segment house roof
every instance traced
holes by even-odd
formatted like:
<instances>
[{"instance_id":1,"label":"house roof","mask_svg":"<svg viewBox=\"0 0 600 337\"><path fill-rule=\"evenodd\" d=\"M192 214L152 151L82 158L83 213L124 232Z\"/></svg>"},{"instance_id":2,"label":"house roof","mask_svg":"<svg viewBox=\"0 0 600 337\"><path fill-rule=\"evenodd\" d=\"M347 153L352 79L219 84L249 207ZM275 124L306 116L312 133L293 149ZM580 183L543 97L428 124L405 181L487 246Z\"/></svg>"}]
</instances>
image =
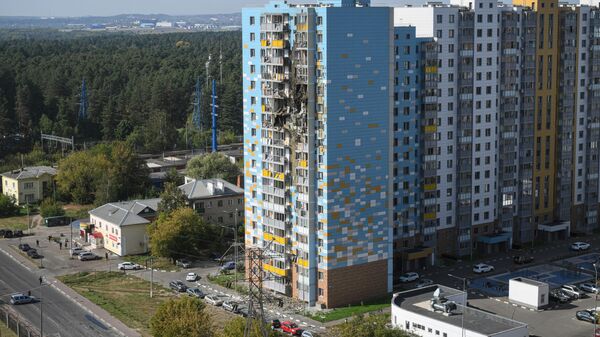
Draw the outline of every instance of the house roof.
<instances>
[{"instance_id":1,"label":"house roof","mask_svg":"<svg viewBox=\"0 0 600 337\"><path fill-rule=\"evenodd\" d=\"M215 179L194 180L186 184L179 186L189 200L205 199L218 197L231 196L239 196L243 195L244 191L243 189L222 179L215 178Z\"/></svg>"},{"instance_id":2,"label":"house roof","mask_svg":"<svg viewBox=\"0 0 600 337\"><path fill-rule=\"evenodd\" d=\"M89 211L89 214L94 216L100 219L114 224L120 226L143 224L151 223L150 221L143 216L147 214L154 214L157 210L161 198L154 198L156 199L137 200L121 202L108 203L99 207Z\"/></svg>"},{"instance_id":3,"label":"house roof","mask_svg":"<svg viewBox=\"0 0 600 337\"><path fill-rule=\"evenodd\" d=\"M47 166L33 166L31 167L26 167L19 169L6 172L1 174L3 176L9 178L18 180L23 179L38 178L42 175L49 174L53 176L57 174L57 170L55 168Z\"/></svg>"}]
</instances>

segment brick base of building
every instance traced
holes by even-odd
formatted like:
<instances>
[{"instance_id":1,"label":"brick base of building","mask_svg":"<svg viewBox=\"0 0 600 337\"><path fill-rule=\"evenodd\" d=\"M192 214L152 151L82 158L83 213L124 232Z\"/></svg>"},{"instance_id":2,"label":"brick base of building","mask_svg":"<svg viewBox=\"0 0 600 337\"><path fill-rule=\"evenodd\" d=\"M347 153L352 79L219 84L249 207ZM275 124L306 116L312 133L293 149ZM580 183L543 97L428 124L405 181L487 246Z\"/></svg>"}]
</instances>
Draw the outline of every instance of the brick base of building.
<instances>
[{"instance_id":1,"label":"brick base of building","mask_svg":"<svg viewBox=\"0 0 600 337\"><path fill-rule=\"evenodd\" d=\"M379 299L388 295L388 260L379 261L346 267L327 270L319 270L323 277L318 282L318 286L321 290L321 294L318 298L317 302L328 308L332 308L355 304L359 304L368 300Z\"/></svg>"}]
</instances>

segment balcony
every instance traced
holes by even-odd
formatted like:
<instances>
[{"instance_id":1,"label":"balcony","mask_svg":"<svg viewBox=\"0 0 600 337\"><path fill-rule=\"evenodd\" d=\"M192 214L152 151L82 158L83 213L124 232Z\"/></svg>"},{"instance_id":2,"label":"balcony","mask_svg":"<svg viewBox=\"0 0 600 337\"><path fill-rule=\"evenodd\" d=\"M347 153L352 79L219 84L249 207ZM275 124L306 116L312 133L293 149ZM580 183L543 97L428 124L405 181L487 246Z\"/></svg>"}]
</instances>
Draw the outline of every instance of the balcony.
<instances>
[{"instance_id":1,"label":"balcony","mask_svg":"<svg viewBox=\"0 0 600 337\"><path fill-rule=\"evenodd\" d=\"M264 265L263 263L263 269L268 272L272 273L279 276L286 277L288 276L288 269L283 269L273 266L269 264L265 263Z\"/></svg>"},{"instance_id":2,"label":"balcony","mask_svg":"<svg viewBox=\"0 0 600 337\"><path fill-rule=\"evenodd\" d=\"M504 55L516 55L518 53L518 49L514 48L506 48L508 49L504 49L503 52Z\"/></svg>"},{"instance_id":3,"label":"balcony","mask_svg":"<svg viewBox=\"0 0 600 337\"><path fill-rule=\"evenodd\" d=\"M266 241L273 241L281 245L286 245L288 241L286 238L282 237L272 234L268 233L264 233L263 235L263 239Z\"/></svg>"},{"instance_id":4,"label":"balcony","mask_svg":"<svg viewBox=\"0 0 600 337\"><path fill-rule=\"evenodd\" d=\"M460 53L459 53L461 57L473 57L474 53L473 49L463 49L465 50L460 50Z\"/></svg>"}]
</instances>

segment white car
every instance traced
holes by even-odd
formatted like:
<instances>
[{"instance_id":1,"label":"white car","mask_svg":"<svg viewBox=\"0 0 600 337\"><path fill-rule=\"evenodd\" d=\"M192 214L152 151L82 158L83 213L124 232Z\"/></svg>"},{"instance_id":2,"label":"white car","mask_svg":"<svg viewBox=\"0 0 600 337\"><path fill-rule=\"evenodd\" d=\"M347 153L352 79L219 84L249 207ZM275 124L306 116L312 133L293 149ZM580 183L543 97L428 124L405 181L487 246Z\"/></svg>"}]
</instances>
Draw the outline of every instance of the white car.
<instances>
[{"instance_id":1,"label":"white car","mask_svg":"<svg viewBox=\"0 0 600 337\"><path fill-rule=\"evenodd\" d=\"M223 301L219 296L215 295L209 295L205 296L204 300L208 303L215 306L221 306L223 303Z\"/></svg>"},{"instance_id":2,"label":"white car","mask_svg":"<svg viewBox=\"0 0 600 337\"><path fill-rule=\"evenodd\" d=\"M576 298L577 299L581 298L583 295L583 291L578 288L577 286L573 285L562 285L561 289L569 295Z\"/></svg>"},{"instance_id":3,"label":"white car","mask_svg":"<svg viewBox=\"0 0 600 337\"><path fill-rule=\"evenodd\" d=\"M433 284L433 281L430 279L421 279L417 282L416 287L417 288L422 288Z\"/></svg>"},{"instance_id":4,"label":"white car","mask_svg":"<svg viewBox=\"0 0 600 337\"><path fill-rule=\"evenodd\" d=\"M191 272L186 275L186 281L190 282L194 282L194 281L198 280L199 277L196 273L192 272Z\"/></svg>"},{"instance_id":5,"label":"white car","mask_svg":"<svg viewBox=\"0 0 600 337\"><path fill-rule=\"evenodd\" d=\"M406 283L416 281L418 278L419 280L419 274L415 272L408 272L410 273L406 273L400 276L399 280L401 281L399 282Z\"/></svg>"},{"instance_id":6,"label":"white car","mask_svg":"<svg viewBox=\"0 0 600 337\"><path fill-rule=\"evenodd\" d=\"M481 263L473 266L473 272L476 273L485 273L490 272L494 270L494 267L490 265Z\"/></svg>"},{"instance_id":7,"label":"white car","mask_svg":"<svg viewBox=\"0 0 600 337\"><path fill-rule=\"evenodd\" d=\"M121 270L138 270L142 268L139 264L131 263L133 262L123 262L118 264L118 269Z\"/></svg>"},{"instance_id":8,"label":"white car","mask_svg":"<svg viewBox=\"0 0 600 337\"><path fill-rule=\"evenodd\" d=\"M600 293L600 288L594 284L592 283L583 283L579 285L579 288L584 291L590 293Z\"/></svg>"},{"instance_id":9,"label":"white car","mask_svg":"<svg viewBox=\"0 0 600 337\"><path fill-rule=\"evenodd\" d=\"M579 251L586 250L590 248L590 244L589 243L581 242L575 242L571 244L570 249L575 251Z\"/></svg>"}]
</instances>

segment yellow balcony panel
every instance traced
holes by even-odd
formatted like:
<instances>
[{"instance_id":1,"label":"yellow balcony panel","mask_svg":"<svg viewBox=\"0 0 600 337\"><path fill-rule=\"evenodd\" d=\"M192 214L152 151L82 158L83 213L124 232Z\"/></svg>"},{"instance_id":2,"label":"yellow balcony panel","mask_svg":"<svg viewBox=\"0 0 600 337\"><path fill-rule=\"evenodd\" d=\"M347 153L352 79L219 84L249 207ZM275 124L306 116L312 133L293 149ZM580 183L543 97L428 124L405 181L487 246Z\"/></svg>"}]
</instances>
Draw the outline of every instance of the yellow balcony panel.
<instances>
[{"instance_id":1,"label":"yellow balcony panel","mask_svg":"<svg viewBox=\"0 0 600 337\"><path fill-rule=\"evenodd\" d=\"M434 212L430 212L432 213L425 213L424 215L424 219L427 220L432 220L436 218L436 213Z\"/></svg>"},{"instance_id":2,"label":"yellow balcony panel","mask_svg":"<svg viewBox=\"0 0 600 337\"><path fill-rule=\"evenodd\" d=\"M264 240L269 241L273 241L281 245L286 245L287 241L287 239L286 238L275 235L268 233L264 233L263 236Z\"/></svg>"},{"instance_id":3,"label":"yellow balcony panel","mask_svg":"<svg viewBox=\"0 0 600 337\"><path fill-rule=\"evenodd\" d=\"M272 172L266 169L263 169L262 172L263 177L272 177Z\"/></svg>"},{"instance_id":4,"label":"yellow balcony panel","mask_svg":"<svg viewBox=\"0 0 600 337\"><path fill-rule=\"evenodd\" d=\"M424 186L424 190L427 191L431 191L436 190L437 186L435 183L431 183L433 184L425 184Z\"/></svg>"},{"instance_id":5,"label":"yellow balcony panel","mask_svg":"<svg viewBox=\"0 0 600 337\"><path fill-rule=\"evenodd\" d=\"M300 160L299 162L299 166L305 168L307 168L307 161L305 160Z\"/></svg>"},{"instance_id":6,"label":"yellow balcony panel","mask_svg":"<svg viewBox=\"0 0 600 337\"><path fill-rule=\"evenodd\" d=\"M308 268L308 260L303 259L299 258L297 260L297 264L305 268Z\"/></svg>"},{"instance_id":7,"label":"yellow balcony panel","mask_svg":"<svg viewBox=\"0 0 600 337\"><path fill-rule=\"evenodd\" d=\"M262 105L262 112L265 112L266 110L266 106L264 105Z\"/></svg>"},{"instance_id":8,"label":"yellow balcony panel","mask_svg":"<svg viewBox=\"0 0 600 337\"><path fill-rule=\"evenodd\" d=\"M285 269L278 268L269 264L265 264L267 263L263 264L263 269L268 272L281 276L287 276L287 270Z\"/></svg>"},{"instance_id":9,"label":"yellow balcony panel","mask_svg":"<svg viewBox=\"0 0 600 337\"><path fill-rule=\"evenodd\" d=\"M261 46L264 47L268 46L268 41L266 40L261 40Z\"/></svg>"},{"instance_id":10,"label":"yellow balcony panel","mask_svg":"<svg viewBox=\"0 0 600 337\"><path fill-rule=\"evenodd\" d=\"M425 72L428 73L437 73L437 67L435 66L429 66L425 68Z\"/></svg>"},{"instance_id":11,"label":"yellow balcony panel","mask_svg":"<svg viewBox=\"0 0 600 337\"><path fill-rule=\"evenodd\" d=\"M284 44L284 40L274 40L271 42L271 46L275 48L283 48Z\"/></svg>"},{"instance_id":12,"label":"yellow balcony panel","mask_svg":"<svg viewBox=\"0 0 600 337\"><path fill-rule=\"evenodd\" d=\"M297 24L297 26L296 27L298 31L307 31L308 29L308 24L306 23L302 23L304 24Z\"/></svg>"},{"instance_id":13,"label":"yellow balcony panel","mask_svg":"<svg viewBox=\"0 0 600 337\"><path fill-rule=\"evenodd\" d=\"M428 133L435 133L437 130L437 126L435 125L429 125L425 126L425 132Z\"/></svg>"},{"instance_id":14,"label":"yellow balcony panel","mask_svg":"<svg viewBox=\"0 0 600 337\"><path fill-rule=\"evenodd\" d=\"M284 180L284 174L282 173L274 173L273 178L277 179L278 180Z\"/></svg>"}]
</instances>

